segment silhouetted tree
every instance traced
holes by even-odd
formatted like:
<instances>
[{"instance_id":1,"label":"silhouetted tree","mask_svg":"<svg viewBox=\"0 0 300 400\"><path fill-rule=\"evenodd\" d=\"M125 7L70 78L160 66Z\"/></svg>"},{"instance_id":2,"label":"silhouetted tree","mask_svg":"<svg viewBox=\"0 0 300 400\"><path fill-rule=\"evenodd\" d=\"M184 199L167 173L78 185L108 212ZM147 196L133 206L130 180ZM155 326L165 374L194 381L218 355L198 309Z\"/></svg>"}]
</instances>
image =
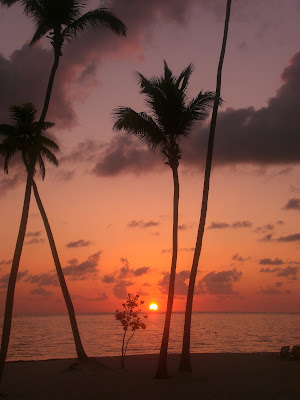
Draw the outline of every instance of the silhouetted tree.
<instances>
[{"instance_id":1,"label":"silhouetted tree","mask_svg":"<svg viewBox=\"0 0 300 400\"><path fill-rule=\"evenodd\" d=\"M31 103L26 103L20 106L11 106L10 111L15 125L0 124L0 136L2 140L0 144L0 153L4 158L4 171L8 174L8 167L10 159L17 153L21 153L22 158L27 171L27 180L24 199L23 208L19 230L8 283L4 316L0 355L0 383L2 378L4 366L7 354L11 328L11 323L14 299L14 293L18 270L27 224L31 193L31 188L35 171L36 164L37 162L43 179L45 176L45 168L43 156L51 163L57 166L58 162L52 151L57 151L59 148L54 141L44 136L44 132L55 124L48 122L35 122L35 116L37 111Z\"/></svg>"},{"instance_id":2,"label":"silhouetted tree","mask_svg":"<svg viewBox=\"0 0 300 400\"><path fill-rule=\"evenodd\" d=\"M167 355L170 325L173 304L177 257L178 241L178 219L179 189L178 168L181 157L181 150L178 142L181 137L187 137L196 121L205 119L214 99L214 92L201 92L193 99L188 101L186 92L193 67L192 63L181 72L179 76L175 77L165 61L164 63L164 74L159 77L145 78L142 74L137 73L141 91L146 97L146 103L150 109L151 115L144 112L138 113L129 107L121 107L114 110L113 114L115 122L114 130L123 130L138 137L151 149L159 148L162 154L172 171L174 187L173 208L173 244L167 307L159 360L156 378L167 378Z\"/></svg>"},{"instance_id":3,"label":"silhouetted tree","mask_svg":"<svg viewBox=\"0 0 300 400\"><path fill-rule=\"evenodd\" d=\"M114 32L115 34L125 36L126 34L126 27L120 19L116 17L112 10L105 8L99 8L82 13L86 6L89 0L0 0L0 4L10 6L16 3L20 3L24 8L24 13L32 19L35 24L35 32L30 44L34 44L48 33L54 52L54 61L49 79L43 108L40 117L42 123L45 119L49 104L55 76L59 63L60 58L62 55L62 48L65 41L70 41L81 33L93 29L93 30L107 28Z\"/></svg>"},{"instance_id":4,"label":"silhouetted tree","mask_svg":"<svg viewBox=\"0 0 300 400\"><path fill-rule=\"evenodd\" d=\"M221 84L222 70L225 53L230 15L231 4L231 0L227 0L226 14L223 39L219 62L217 76L216 93L211 121L208 144L203 191L202 205L196 243L190 277L188 291L185 315L183 342L179 370L184 371L191 372L192 370L190 355L190 342L191 324L192 310L194 290L199 260L201 251L205 225L207 210L212 159L213 154L214 140L216 126L218 109L221 89Z\"/></svg>"},{"instance_id":5,"label":"silhouetted tree","mask_svg":"<svg viewBox=\"0 0 300 400\"><path fill-rule=\"evenodd\" d=\"M124 332L122 342L121 368L125 368L125 358L129 342L132 338L137 330L142 329L146 329L146 326L141 317L140 318L141 309L138 309L139 306L144 304L144 301L139 301L139 295L134 296L128 293L126 301L122 305L124 309L123 311L116 310L115 319L120 321L122 325ZM129 329L132 333L126 341L126 336ZM144 319L148 318L147 314L142 316Z\"/></svg>"}]
</instances>

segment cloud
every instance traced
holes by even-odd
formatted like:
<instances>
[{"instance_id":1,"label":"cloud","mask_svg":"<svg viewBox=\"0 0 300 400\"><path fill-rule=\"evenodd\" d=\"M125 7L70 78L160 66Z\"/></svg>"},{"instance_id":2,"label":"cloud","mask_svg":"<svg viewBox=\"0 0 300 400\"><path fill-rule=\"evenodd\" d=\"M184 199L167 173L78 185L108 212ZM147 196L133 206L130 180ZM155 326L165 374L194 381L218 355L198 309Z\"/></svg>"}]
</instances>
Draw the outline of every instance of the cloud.
<instances>
[{"instance_id":1,"label":"cloud","mask_svg":"<svg viewBox=\"0 0 300 400\"><path fill-rule=\"evenodd\" d=\"M42 273L40 274L32 275L32 274L26 277L25 281L39 286L52 286L56 287L59 286L59 281L56 273Z\"/></svg>"},{"instance_id":2,"label":"cloud","mask_svg":"<svg viewBox=\"0 0 300 400\"><path fill-rule=\"evenodd\" d=\"M288 210L300 210L300 198L293 198L289 199L287 203L283 208L283 209Z\"/></svg>"},{"instance_id":3,"label":"cloud","mask_svg":"<svg viewBox=\"0 0 300 400\"><path fill-rule=\"evenodd\" d=\"M231 270L217 272L213 271L204 276L198 283L198 294L222 295L229 295L238 294L233 289L233 283L239 282L242 276L242 272L235 269Z\"/></svg>"},{"instance_id":4,"label":"cloud","mask_svg":"<svg viewBox=\"0 0 300 400\"><path fill-rule=\"evenodd\" d=\"M243 164L275 165L288 164L296 164L300 162L299 154L300 142L300 116L298 110L298 105L300 101L300 51L292 57L289 65L284 69L281 75L282 84L274 96L268 100L267 106L257 110L253 107L237 109L228 108L224 111L219 111L214 153L214 166L221 166ZM98 176L113 176L123 173L138 173L152 172L158 168L162 168L162 162L159 152L151 152L127 135L118 133L106 146L104 153L100 154L93 171ZM196 127L189 141L182 141L182 163L189 171L193 168L199 169L199 160L205 159L205 151L207 147L208 127L207 123L203 123Z\"/></svg>"},{"instance_id":5,"label":"cloud","mask_svg":"<svg viewBox=\"0 0 300 400\"><path fill-rule=\"evenodd\" d=\"M119 282L115 284L113 288L113 292L116 297L120 299L123 299L127 297L127 287L133 285L134 283L134 282L126 280L120 280Z\"/></svg>"},{"instance_id":6,"label":"cloud","mask_svg":"<svg viewBox=\"0 0 300 400\"><path fill-rule=\"evenodd\" d=\"M104 301L108 299L108 297L106 293L104 292L100 294L95 297L85 298L82 300L91 301Z\"/></svg>"},{"instance_id":7,"label":"cloud","mask_svg":"<svg viewBox=\"0 0 300 400\"><path fill-rule=\"evenodd\" d=\"M179 296L183 296L187 294L188 287L188 283L186 283L190 276L190 271L185 270L177 273L176 272L175 287L175 295ZM169 273L164 273L162 278L158 283L159 288L162 294L166 295L168 294L170 275Z\"/></svg>"},{"instance_id":8,"label":"cloud","mask_svg":"<svg viewBox=\"0 0 300 400\"><path fill-rule=\"evenodd\" d=\"M279 267L271 268L262 268L261 267L260 272L265 273L269 273L274 274L279 277L284 277L288 278L292 280L297 280L298 278L299 267L295 266L288 266L284 268Z\"/></svg>"},{"instance_id":9,"label":"cloud","mask_svg":"<svg viewBox=\"0 0 300 400\"><path fill-rule=\"evenodd\" d=\"M136 276L140 276L145 274L149 271L149 267L142 267L138 268L134 270L133 271L133 275Z\"/></svg>"},{"instance_id":10,"label":"cloud","mask_svg":"<svg viewBox=\"0 0 300 400\"><path fill-rule=\"evenodd\" d=\"M293 234L286 236L282 236L277 239L277 241L282 242L289 242L300 241L300 233L295 233L297 234Z\"/></svg>"},{"instance_id":11,"label":"cloud","mask_svg":"<svg viewBox=\"0 0 300 400\"><path fill-rule=\"evenodd\" d=\"M93 243L90 241L86 241L82 239L80 239L80 240L72 242L67 243L66 246L67 248L71 248L86 247L90 246Z\"/></svg>"},{"instance_id":12,"label":"cloud","mask_svg":"<svg viewBox=\"0 0 300 400\"><path fill-rule=\"evenodd\" d=\"M263 237L264 238L259 239L259 241L264 242L269 242L273 240L273 234L268 234Z\"/></svg>"},{"instance_id":13,"label":"cloud","mask_svg":"<svg viewBox=\"0 0 300 400\"><path fill-rule=\"evenodd\" d=\"M25 242L26 245L35 244L42 243L46 240L40 238L34 237L33 238Z\"/></svg>"},{"instance_id":14,"label":"cloud","mask_svg":"<svg viewBox=\"0 0 300 400\"><path fill-rule=\"evenodd\" d=\"M53 295L53 293L41 287L37 287L37 288L31 290L30 293L36 295L37 295L47 300L48 299Z\"/></svg>"},{"instance_id":15,"label":"cloud","mask_svg":"<svg viewBox=\"0 0 300 400\"><path fill-rule=\"evenodd\" d=\"M102 251L99 251L89 256L87 260L83 262L78 264L77 260L75 259L69 261L69 265L63 268L63 271L65 275L70 277L73 280L77 280L96 279L98 275L98 264Z\"/></svg>"},{"instance_id":16,"label":"cloud","mask_svg":"<svg viewBox=\"0 0 300 400\"><path fill-rule=\"evenodd\" d=\"M7 265L11 264L12 260L13 259L8 260L4 260L4 259L0 261L0 265Z\"/></svg>"},{"instance_id":17,"label":"cloud","mask_svg":"<svg viewBox=\"0 0 300 400\"><path fill-rule=\"evenodd\" d=\"M236 253L232 256L232 260L240 262L243 262L251 259L251 257L250 256L245 258L246 257L243 257L237 253Z\"/></svg>"},{"instance_id":18,"label":"cloud","mask_svg":"<svg viewBox=\"0 0 300 400\"><path fill-rule=\"evenodd\" d=\"M127 225L128 227L133 228L138 228L145 229L147 228L156 226L160 225L160 223L156 221L149 221L145 222L142 220L131 220Z\"/></svg>"},{"instance_id":19,"label":"cloud","mask_svg":"<svg viewBox=\"0 0 300 400\"><path fill-rule=\"evenodd\" d=\"M274 225L272 224L264 224L266 225L259 226L255 229L255 233L266 233L266 232L274 229Z\"/></svg>"},{"instance_id":20,"label":"cloud","mask_svg":"<svg viewBox=\"0 0 300 400\"><path fill-rule=\"evenodd\" d=\"M4 275L0 278L0 288L6 288L7 286L10 274L11 273L8 273ZM28 275L28 271L26 270L24 271L18 272L17 278L17 282L22 280Z\"/></svg>"},{"instance_id":21,"label":"cloud","mask_svg":"<svg viewBox=\"0 0 300 400\"><path fill-rule=\"evenodd\" d=\"M231 228L235 229L242 228L247 228L252 226L252 223L249 221L236 221L231 224L224 222L211 222L211 223L208 227L208 229L222 229Z\"/></svg>"},{"instance_id":22,"label":"cloud","mask_svg":"<svg viewBox=\"0 0 300 400\"><path fill-rule=\"evenodd\" d=\"M21 175L17 173L16 174L12 176L8 176L4 174L1 174L0 181L0 197L4 196L7 192L13 189L17 186L22 182L24 181L23 173L22 175ZM0 167L2 167L1 163L0 161ZM0 169L3 170L3 168ZM1 162L1 158L0 160Z\"/></svg>"},{"instance_id":23,"label":"cloud","mask_svg":"<svg viewBox=\"0 0 300 400\"><path fill-rule=\"evenodd\" d=\"M134 278L142 276L148 273L151 267L140 267L135 269L130 267L128 259L124 257L120 258L120 260L123 265L120 269L113 272L114 273L104 275L102 278L102 282L113 286L113 292L116 297L122 299L127 297L127 286L133 285L135 282L128 279L130 278Z\"/></svg>"},{"instance_id":24,"label":"cloud","mask_svg":"<svg viewBox=\"0 0 300 400\"><path fill-rule=\"evenodd\" d=\"M259 264L264 265L281 265L283 264L283 260L278 258L272 259L268 258L264 258L259 261Z\"/></svg>"},{"instance_id":25,"label":"cloud","mask_svg":"<svg viewBox=\"0 0 300 400\"><path fill-rule=\"evenodd\" d=\"M33 232L29 232L25 234L27 235L24 236L29 237L33 237L37 238L35 237L40 237L42 233L42 231L37 231Z\"/></svg>"}]
</instances>

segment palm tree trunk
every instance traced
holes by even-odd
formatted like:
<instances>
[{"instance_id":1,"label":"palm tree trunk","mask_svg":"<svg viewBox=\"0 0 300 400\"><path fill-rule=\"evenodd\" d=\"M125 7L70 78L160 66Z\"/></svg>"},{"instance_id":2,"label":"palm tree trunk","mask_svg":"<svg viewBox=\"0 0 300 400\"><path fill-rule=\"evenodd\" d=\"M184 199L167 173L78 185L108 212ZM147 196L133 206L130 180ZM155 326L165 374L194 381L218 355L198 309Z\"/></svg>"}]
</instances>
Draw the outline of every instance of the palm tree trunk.
<instances>
[{"instance_id":1,"label":"palm tree trunk","mask_svg":"<svg viewBox=\"0 0 300 400\"><path fill-rule=\"evenodd\" d=\"M48 219L41 200L38 191L35 181L33 180L32 184L35 197L47 234L51 250L61 288L68 312L71 326L75 343L76 350L78 358L81 362L87 359L87 356L84 350L81 340L78 328L73 305L66 283L58 255L53 236Z\"/></svg>"},{"instance_id":2,"label":"palm tree trunk","mask_svg":"<svg viewBox=\"0 0 300 400\"><path fill-rule=\"evenodd\" d=\"M49 79L46 93L42 112L39 121L43 123L45 120L49 105L51 95L55 76L59 64L59 60L60 56L59 54L56 50L55 53L55 57L53 65L51 71Z\"/></svg>"},{"instance_id":3,"label":"palm tree trunk","mask_svg":"<svg viewBox=\"0 0 300 400\"><path fill-rule=\"evenodd\" d=\"M224 29L223 39L217 74L216 94L214 104L210 128L206 162L201 212L197 237L193 261L191 271L186 305L184 329L183 341L181 357L179 370L182 371L191 372L192 370L190 355L190 342L191 324L192 310L194 290L198 266L202 245L203 238L206 219L208 200L210 179L214 142L218 108L220 98L221 84L222 70L225 53L230 15L231 0L227 0L226 15Z\"/></svg>"},{"instance_id":4,"label":"palm tree trunk","mask_svg":"<svg viewBox=\"0 0 300 400\"><path fill-rule=\"evenodd\" d=\"M167 356L169 337L171 317L173 304L175 284L176 270L177 261L178 243L178 217L179 195L179 186L178 171L178 167L172 168L173 176L174 187L173 206L173 241L172 258L170 276L168 297L164 328L160 352L157 371L156 372L155 378L164 379L168 377L167 366Z\"/></svg>"},{"instance_id":5,"label":"palm tree trunk","mask_svg":"<svg viewBox=\"0 0 300 400\"><path fill-rule=\"evenodd\" d=\"M28 173L23 206L23 208L20 225L14 254L8 284L5 307L3 323L1 344L0 355L0 382L1 384L7 354L10 336L13 308L15 287L16 283L19 265L24 241L26 230L27 225L30 202L31 194L32 175Z\"/></svg>"}]
</instances>

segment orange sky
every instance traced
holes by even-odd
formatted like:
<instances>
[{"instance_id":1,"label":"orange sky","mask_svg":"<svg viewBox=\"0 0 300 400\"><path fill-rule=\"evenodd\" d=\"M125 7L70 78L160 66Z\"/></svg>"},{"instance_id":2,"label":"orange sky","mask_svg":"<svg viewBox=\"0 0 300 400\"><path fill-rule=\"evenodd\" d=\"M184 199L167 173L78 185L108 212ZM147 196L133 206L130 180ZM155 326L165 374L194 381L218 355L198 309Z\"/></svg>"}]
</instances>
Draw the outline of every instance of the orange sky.
<instances>
[{"instance_id":1,"label":"orange sky","mask_svg":"<svg viewBox=\"0 0 300 400\"><path fill-rule=\"evenodd\" d=\"M221 2L212 10L190 0L183 9L176 7L177 1L164 6L155 1L148 11L149 17L142 13L130 19L119 0L114 0L115 10L128 26L128 40L100 42L90 40L94 34L66 47L55 86L48 119L57 124L53 131L61 147L59 169L48 167L45 182L38 179L38 187L52 227L60 258L77 312L113 311L119 307L126 293L140 293L146 307L155 301L163 312L166 303L167 277L171 260L172 200L172 172L159 156L150 154L134 142L121 142L127 135L112 132L111 112L114 107L127 105L140 111L146 109L132 72L138 70L146 76L162 73L163 57L177 74L192 61L195 65L189 93L192 97L199 89L214 90L217 61L222 38L223 10ZM297 1L291 0L284 14L281 3L274 0L246 7L238 5L233 12L224 69L222 96L225 100L216 133L216 147L206 228L200 262L194 309L200 311L300 311L300 232L299 228L300 192L299 141L294 133L300 128L298 117L300 79L299 44L299 27L297 17ZM2 121L7 121L9 105L41 98L45 87L41 87L48 70L46 40L33 49L21 46L30 38L32 26L16 7L0 10L0 35L9 39L1 44L0 76L4 86L0 109ZM66 311L55 277L54 266L39 212L33 197L16 293L15 313L62 313ZM196 130L191 141L184 144L183 159L180 168L180 220L177 289L173 310L183 311L201 204L204 159L200 147L205 144L208 122ZM5 299L6 279L14 249L20 218L24 192L24 173L18 164L12 164L9 176L0 175L0 313ZM26 74L31 68L40 68L41 79L35 79L30 94L27 87L37 72ZM23 69L9 81L11 70L15 73L21 61ZM108 159L113 153L117 156L115 164ZM22 81L25 89L19 90Z\"/></svg>"}]
</instances>

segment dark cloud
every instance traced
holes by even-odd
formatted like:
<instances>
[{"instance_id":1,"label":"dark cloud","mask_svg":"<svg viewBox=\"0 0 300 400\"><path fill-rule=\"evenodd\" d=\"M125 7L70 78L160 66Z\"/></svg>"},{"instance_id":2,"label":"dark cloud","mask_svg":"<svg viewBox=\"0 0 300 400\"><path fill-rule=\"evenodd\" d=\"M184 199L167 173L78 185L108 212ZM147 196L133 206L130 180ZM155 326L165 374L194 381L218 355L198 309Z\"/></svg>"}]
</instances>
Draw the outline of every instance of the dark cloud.
<instances>
[{"instance_id":1,"label":"dark cloud","mask_svg":"<svg viewBox=\"0 0 300 400\"><path fill-rule=\"evenodd\" d=\"M87 247L89 246L93 243L90 241L86 241L82 239L80 239L80 240L72 242L67 243L66 246L68 248Z\"/></svg>"},{"instance_id":2,"label":"dark cloud","mask_svg":"<svg viewBox=\"0 0 300 400\"><path fill-rule=\"evenodd\" d=\"M59 286L59 281L56 273L42 273L40 274L34 275L30 275L24 280L27 282L40 286L52 286L56 287Z\"/></svg>"},{"instance_id":3,"label":"dark cloud","mask_svg":"<svg viewBox=\"0 0 300 400\"><path fill-rule=\"evenodd\" d=\"M289 199L287 203L283 208L283 209L288 210L300 210L300 198L293 198Z\"/></svg>"},{"instance_id":4,"label":"dark cloud","mask_svg":"<svg viewBox=\"0 0 300 400\"><path fill-rule=\"evenodd\" d=\"M7 265L11 264L12 260L13 259L8 260L4 260L4 259L0 261L0 265Z\"/></svg>"},{"instance_id":5,"label":"dark cloud","mask_svg":"<svg viewBox=\"0 0 300 400\"><path fill-rule=\"evenodd\" d=\"M215 142L214 157L214 165L219 166L238 164L249 164L269 165L299 163L300 136L298 133L300 129L300 114L297 109L300 101L300 51L292 57L289 66L285 68L281 76L282 84L274 96L269 99L267 106L257 110L252 107L237 109L230 108L219 112ZM111 176L123 173L131 173L149 172L161 166L162 161L158 152L150 152L138 142L127 135L119 133L113 138L99 158L93 171L98 176ZM194 168L199 168L199 160L204 160L209 130L207 124L203 123L196 128L189 141L182 141L182 164L189 169ZM200 167L204 168L204 162Z\"/></svg>"},{"instance_id":6,"label":"dark cloud","mask_svg":"<svg viewBox=\"0 0 300 400\"><path fill-rule=\"evenodd\" d=\"M135 282L128 279L139 277L148 273L151 267L140 267L135 269L130 267L128 259L124 257L120 258L122 266L119 270L114 271L113 273L104 275L102 278L102 282L107 283L105 284L113 285L113 292L116 297L122 299L127 297L127 286L133 285Z\"/></svg>"},{"instance_id":7,"label":"dark cloud","mask_svg":"<svg viewBox=\"0 0 300 400\"><path fill-rule=\"evenodd\" d=\"M240 262L242 262L250 260L251 258L250 256L245 258L246 257L243 257L239 254L237 253L232 256L232 260Z\"/></svg>"},{"instance_id":8,"label":"dark cloud","mask_svg":"<svg viewBox=\"0 0 300 400\"><path fill-rule=\"evenodd\" d=\"M190 271L184 270L186 271L181 271L177 273L176 272L175 287L175 295L182 296L186 295L187 294L188 286L188 282L190 275ZM165 295L168 294L169 286L170 274L165 272L163 277L158 283L161 293Z\"/></svg>"},{"instance_id":9,"label":"dark cloud","mask_svg":"<svg viewBox=\"0 0 300 400\"><path fill-rule=\"evenodd\" d=\"M24 236L28 237L32 237L36 238L41 236L42 232L43 231L36 231L34 232L30 232L26 233L26 235Z\"/></svg>"},{"instance_id":10,"label":"dark cloud","mask_svg":"<svg viewBox=\"0 0 300 400\"><path fill-rule=\"evenodd\" d=\"M27 245L35 244L42 243L46 240L40 238L34 237L33 238L25 242L26 246Z\"/></svg>"},{"instance_id":11,"label":"dark cloud","mask_svg":"<svg viewBox=\"0 0 300 400\"><path fill-rule=\"evenodd\" d=\"M156 221L146 221L146 222L142 220L131 220L127 225L128 227L133 228L139 228L143 229L160 225L160 223Z\"/></svg>"},{"instance_id":12,"label":"dark cloud","mask_svg":"<svg viewBox=\"0 0 300 400\"><path fill-rule=\"evenodd\" d=\"M123 299L127 297L127 292L128 294L127 287L133 285L134 283L134 282L126 280L121 280L115 284L113 288L113 292L116 297L120 299Z\"/></svg>"},{"instance_id":13,"label":"dark cloud","mask_svg":"<svg viewBox=\"0 0 300 400\"><path fill-rule=\"evenodd\" d=\"M297 280L298 278L299 267L295 266L288 266L284 268L280 267L270 268L262 268L261 267L260 272L265 273L269 273L274 274L279 277L284 277L288 278L292 280Z\"/></svg>"},{"instance_id":14,"label":"dark cloud","mask_svg":"<svg viewBox=\"0 0 300 400\"><path fill-rule=\"evenodd\" d=\"M223 222L211 222L211 223L208 227L208 229L222 229L229 228L230 226L230 224Z\"/></svg>"},{"instance_id":15,"label":"dark cloud","mask_svg":"<svg viewBox=\"0 0 300 400\"><path fill-rule=\"evenodd\" d=\"M273 240L273 234L268 234L263 237L264 238L259 239L259 241L264 242L269 242Z\"/></svg>"},{"instance_id":16,"label":"dark cloud","mask_svg":"<svg viewBox=\"0 0 300 400\"><path fill-rule=\"evenodd\" d=\"M265 233L269 231L274 229L274 225L272 224L264 224L266 225L259 226L255 229L255 233Z\"/></svg>"},{"instance_id":17,"label":"dark cloud","mask_svg":"<svg viewBox=\"0 0 300 400\"><path fill-rule=\"evenodd\" d=\"M259 261L259 264L264 265L281 265L283 264L283 260L278 258L273 259L269 258L264 258Z\"/></svg>"},{"instance_id":18,"label":"dark cloud","mask_svg":"<svg viewBox=\"0 0 300 400\"><path fill-rule=\"evenodd\" d=\"M83 262L78 264L77 260L71 260L71 264L69 261L69 265L63 268L63 271L65 275L70 277L73 280L77 280L96 279L98 275L98 264L102 251L95 252L93 255L89 256L87 260Z\"/></svg>"},{"instance_id":19,"label":"dark cloud","mask_svg":"<svg viewBox=\"0 0 300 400\"><path fill-rule=\"evenodd\" d=\"M264 295L281 295L283 293L282 290L279 289L277 285L273 285L275 286L269 286L266 288L261 287L257 293L257 294Z\"/></svg>"},{"instance_id":20,"label":"dark cloud","mask_svg":"<svg viewBox=\"0 0 300 400\"><path fill-rule=\"evenodd\" d=\"M293 234L286 236L282 236L277 239L277 241L282 242L291 242L300 241L300 233L295 233L297 234Z\"/></svg>"},{"instance_id":21,"label":"dark cloud","mask_svg":"<svg viewBox=\"0 0 300 400\"><path fill-rule=\"evenodd\" d=\"M41 287L37 287L37 288L31 290L30 293L36 295L37 295L47 300L48 299L53 295L53 293Z\"/></svg>"},{"instance_id":22,"label":"dark cloud","mask_svg":"<svg viewBox=\"0 0 300 400\"><path fill-rule=\"evenodd\" d=\"M136 276L140 276L145 274L149 271L149 267L142 267L138 268L134 270L133 271L133 275Z\"/></svg>"},{"instance_id":23,"label":"dark cloud","mask_svg":"<svg viewBox=\"0 0 300 400\"><path fill-rule=\"evenodd\" d=\"M10 274L11 273L8 273L4 275L0 278L0 288L2 289L7 287L8 282ZM23 279L28 275L28 271L26 270L24 271L18 272L17 279L17 281L25 280Z\"/></svg>"},{"instance_id":24,"label":"dark cloud","mask_svg":"<svg viewBox=\"0 0 300 400\"><path fill-rule=\"evenodd\" d=\"M239 282L242 276L242 272L235 269L231 270L217 272L213 271L204 276L198 283L198 294L224 295L229 295L238 294L233 289L233 283Z\"/></svg>"},{"instance_id":25,"label":"dark cloud","mask_svg":"<svg viewBox=\"0 0 300 400\"><path fill-rule=\"evenodd\" d=\"M100 294L95 297L85 298L82 300L91 301L104 301L108 299L108 297L106 293L104 292Z\"/></svg>"},{"instance_id":26,"label":"dark cloud","mask_svg":"<svg viewBox=\"0 0 300 400\"><path fill-rule=\"evenodd\" d=\"M211 223L208 227L208 229L222 229L231 228L235 229L240 228L247 228L252 226L252 223L249 221L236 221L231 224L224 222L211 222Z\"/></svg>"}]
</instances>

